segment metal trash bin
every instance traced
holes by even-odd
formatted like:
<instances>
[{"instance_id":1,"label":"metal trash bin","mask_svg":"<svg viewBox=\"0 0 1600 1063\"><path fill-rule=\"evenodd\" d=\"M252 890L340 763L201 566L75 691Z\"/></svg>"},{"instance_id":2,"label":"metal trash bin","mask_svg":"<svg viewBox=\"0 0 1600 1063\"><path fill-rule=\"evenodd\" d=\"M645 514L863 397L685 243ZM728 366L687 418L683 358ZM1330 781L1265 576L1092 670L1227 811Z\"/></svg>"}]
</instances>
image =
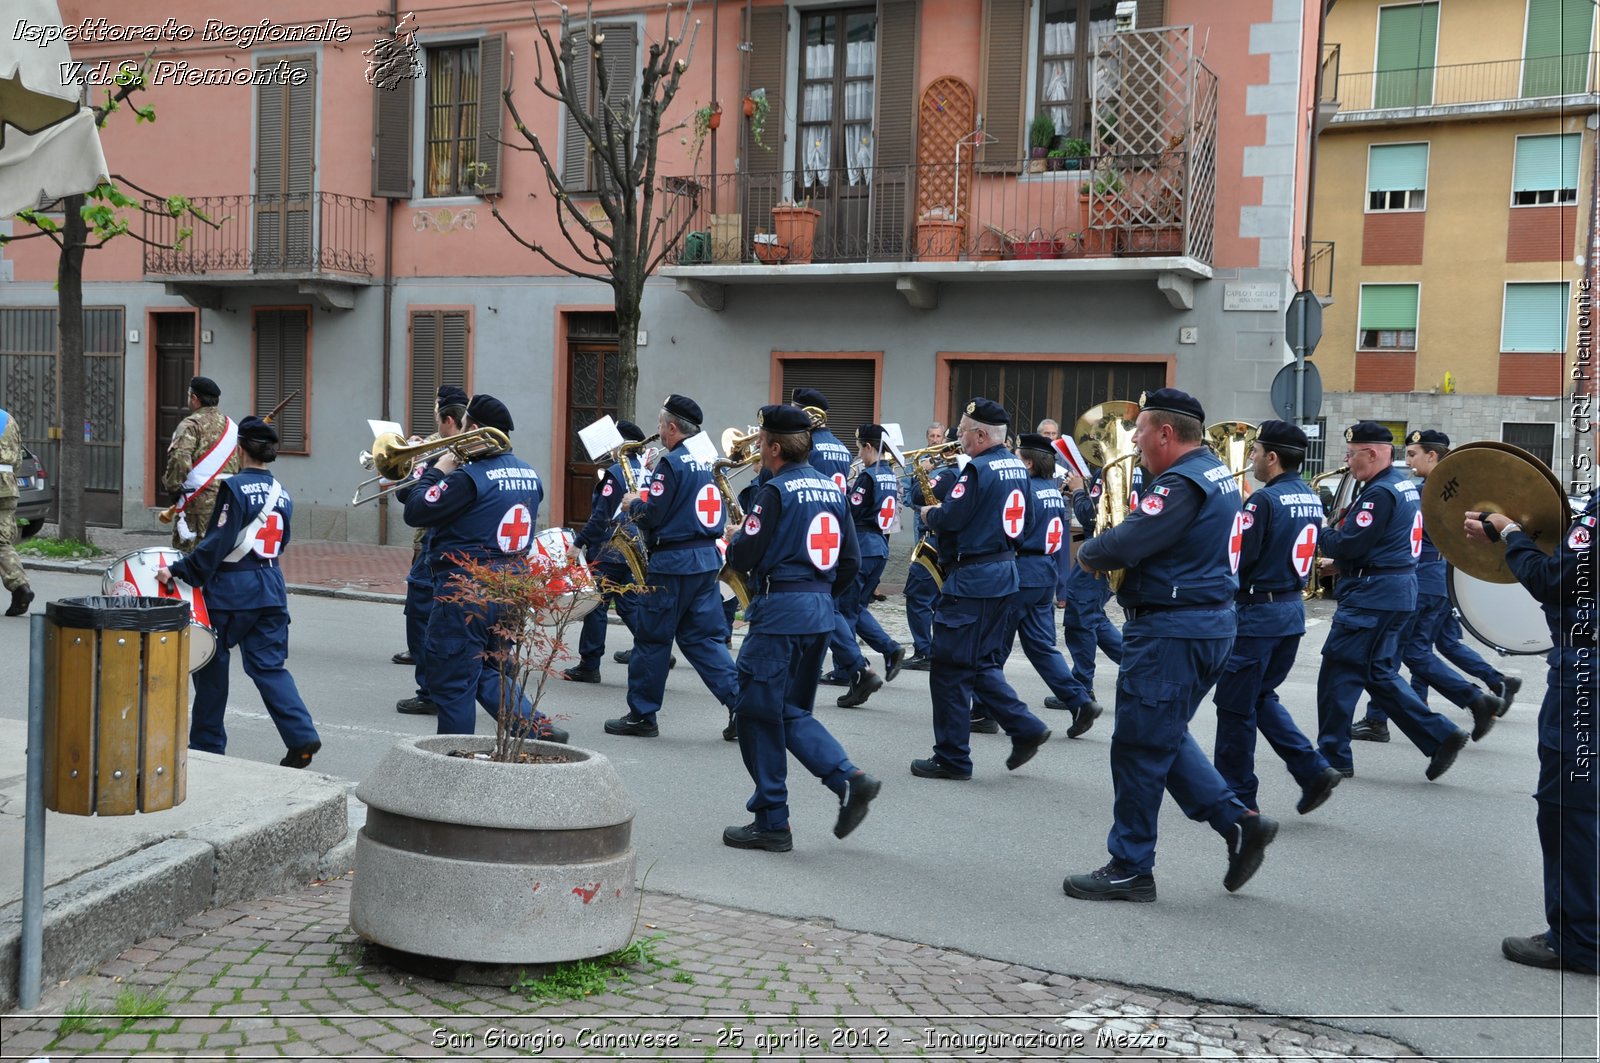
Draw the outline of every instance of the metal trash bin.
<instances>
[{"instance_id":1,"label":"metal trash bin","mask_svg":"<svg viewBox=\"0 0 1600 1063\"><path fill-rule=\"evenodd\" d=\"M95 596L52 601L45 608L45 807L56 812L80 815L124 815L168 809L182 803L186 795L190 606L179 599Z\"/></svg>"}]
</instances>

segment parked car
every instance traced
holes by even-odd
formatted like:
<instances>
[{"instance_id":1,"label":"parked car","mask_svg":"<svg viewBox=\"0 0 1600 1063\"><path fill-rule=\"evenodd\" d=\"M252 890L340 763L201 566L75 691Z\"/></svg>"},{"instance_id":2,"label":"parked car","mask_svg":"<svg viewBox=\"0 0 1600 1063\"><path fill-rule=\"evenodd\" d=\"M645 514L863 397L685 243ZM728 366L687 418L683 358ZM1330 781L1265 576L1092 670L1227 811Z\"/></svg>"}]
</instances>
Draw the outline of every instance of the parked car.
<instances>
[{"instance_id":1,"label":"parked car","mask_svg":"<svg viewBox=\"0 0 1600 1063\"><path fill-rule=\"evenodd\" d=\"M16 470L19 492L17 511L19 538L26 539L36 535L51 516L54 506L53 488L48 478L47 470L35 455L24 446L21 462Z\"/></svg>"}]
</instances>

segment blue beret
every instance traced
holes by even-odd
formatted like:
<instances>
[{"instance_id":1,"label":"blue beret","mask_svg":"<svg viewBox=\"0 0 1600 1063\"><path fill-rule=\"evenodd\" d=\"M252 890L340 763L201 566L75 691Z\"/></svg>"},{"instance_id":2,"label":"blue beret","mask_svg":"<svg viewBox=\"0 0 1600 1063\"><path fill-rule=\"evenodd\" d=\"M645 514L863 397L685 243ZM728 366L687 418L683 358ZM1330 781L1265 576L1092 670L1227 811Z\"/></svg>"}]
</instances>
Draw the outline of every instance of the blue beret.
<instances>
[{"instance_id":1,"label":"blue beret","mask_svg":"<svg viewBox=\"0 0 1600 1063\"><path fill-rule=\"evenodd\" d=\"M771 434L794 434L811 431L813 421L800 407L792 405L767 405L760 408L758 415L758 426Z\"/></svg>"},{"instance_id":2,"label":"blue beret","mask_svg":"<svg viewBox=\"0 0 1600 1063\"><path fill-rule=\"evenodd\" d=\"M1203 408L1197 399L1181 390L1170 388L1163 388L1150 391L1141 396L1140 409L1172 413L1190 417L1203 423L1205 419Z\"/></svg>"},{"instance_id":3,"label":"blue beret","mask_svg":"<svg viewBox=\"0 0 1600 1063\"><path fill-rule=\"evenodd\" d=\"M207 398L213 401L220 399L221 392L219 386L210 378L202 376L195 376L190 381L189 390L201 398Z\"/></svg>"},{"instance_id":4,"label":"blue beret","mask_svg":"<svg viewBox=\"0 0 1600 1063\"><path fill-rule=\"evenodd\" d=\"M1019 448L1024 449L1052 452L1051 440L1042 434L1034 433L1022 433L1019 438Z\"/></svg>"},{"instance_id":5,"label":"blue beret","mask_svg":"<svg viewBox=\"0 0 1600 1063\"><path fill-rule=\"evenodd\" d=\"M1416 430L1410 433L1407 438L1407 443L1446 448L1450 446L1449 437L1444 433L1437 430L1428 429L1424 430Z\"/></svg>"},{"instance_id":6,"label":"blue beret","mask_svg":"<svg viewBox=\"0 0 1600 1063\"><path fill-rule=\"evenodd\" d=\"M886 434L884 429L881 425L873 424L865 424L858 427L856 437L859 442L866 443L881 449Z\"/></svg>"},{"instance_id":7,"label":"blue beret","mask_svg":"<svg viewBox=\"0 0 1600 1063\"><path fill-rule=\"evenodd\" d=\"M990 426L1000 426L1009 424L1010 419L1001 405L989 399L980 397L970 401L965 408L964 413L968 418L979 423Z\"/></svg>"},{"instance_id":8,"label":"blue beret","mask_svg":"<svg viewBox=\"0 0 1600 1063\"><path fill-rule=\"evenodd\" d=\"M625 441L644 442L645 435L638 425L626 419L616 421L616 426L620 434Z\"/></svg>"},{"instance_id":9,"label":"blue beret","mask_svg":"<svg viewBox=\"0 0 1600 1063\"><path fill-rule=\"evenodd\" d=\"M467 415L478 425L495 428L508 433L514 431L514 424L511 414L503 402L489 394L480 394L473 397L467 408Z\"/></svg>"},{"instance_id":10,"label":"blue beret","mask_svg":"<svg viewBox=\"0 0 1600 1063\"><path fill-rule=\"evenodd\" d=\"M238 437L243 441L277 444L279 440L278 434L271 424L260 417L250 415L243 418L238 425Z\"/></svg>"},{"instance_id":11,"label":"blue beret","mask_svg":"<svg viewBox=\"0 0 1600 1063\"><path fill-rule=\"evenodd\" d=\"M693 400L687 397L675 394L670 394L663 404L663 409L670 414L690 422L698 427L704 422L700 406Z\"/></svg>"},{"instance_id":12,"label":"blue beret","mask_svg":"<svg viewBox=\"0 0 1600 1063\"><path fill-rule=\"evenodd\" d=\"M466 391L459 387L451 385L441 385L437 391L437 405L440 409L451 406L466 406L470 400Z\"/></svg>"},{"instance_id":13,"label":"blue beret","mask_svg":"<svg viewBox=\"0 0 1600 1063\"><path fill-rule=\"evenodd\" d=\"M815 388L805 387L798 387L792 390L791 399L795 406L812 406L826 411L828 407L828 402L824 394Z\"/></svg>"},{"instance_id":14,"label":"blue beret","mask_svg":"<svg viewBox=\"0 0 1600 1063\"><path fill-rule=\"evenodd\" d=\"M1304 453L1308 447L1308 437L1299 427L1281 420L1268 420L1261 423L1256 440L1266 449L1290 451Z\"/></svg>"},{"instance_id":15,"label":"blue beret","mask_svg":"<svg viewBox=\"0 0 1600 1063\"><path fill-rule=\"evenodd\" d=\"M1347 428L1344 434L1346 441L1352 443L1393 443L1393 434L1387 427L1372 421L1362 421Z\"/></svg>"}]
</instances>

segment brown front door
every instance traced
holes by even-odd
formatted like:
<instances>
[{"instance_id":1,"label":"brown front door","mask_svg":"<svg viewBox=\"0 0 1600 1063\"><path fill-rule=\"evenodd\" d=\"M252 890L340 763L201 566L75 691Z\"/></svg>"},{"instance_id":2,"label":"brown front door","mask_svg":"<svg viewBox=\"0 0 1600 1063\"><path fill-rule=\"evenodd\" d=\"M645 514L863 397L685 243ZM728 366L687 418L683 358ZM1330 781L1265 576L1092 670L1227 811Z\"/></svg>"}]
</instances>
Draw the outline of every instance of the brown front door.
<instances>
[{"instance_id":1,"label":"brown front door","mask_svg":"<svg viewBox=\"0 0 1600 1063\"><path fill-rule=\"evenodd\" d=\"M188 412L187 389L195 367L195 313L182 311L156 314L154 318L155 346L155 428L151 442L155 505L166 506L171 500L160 481L165 469L167 450L177 426Z\"/></svg>"},{"instance_id":2,"label":"brown front door","mask_svg":"<svg viewBox=\"0 0 1600 1063\"><path fill-rule=\"evenodd\" d=\"M603 416L618 417L617 399L620 364L615 315L610 313L570 314L568 321L568 385L567 406L569 434L564 486L564 513L567 526L580 528L588 519L599 465L591 460L577 432Z\"/></svg>"}]
</instances>

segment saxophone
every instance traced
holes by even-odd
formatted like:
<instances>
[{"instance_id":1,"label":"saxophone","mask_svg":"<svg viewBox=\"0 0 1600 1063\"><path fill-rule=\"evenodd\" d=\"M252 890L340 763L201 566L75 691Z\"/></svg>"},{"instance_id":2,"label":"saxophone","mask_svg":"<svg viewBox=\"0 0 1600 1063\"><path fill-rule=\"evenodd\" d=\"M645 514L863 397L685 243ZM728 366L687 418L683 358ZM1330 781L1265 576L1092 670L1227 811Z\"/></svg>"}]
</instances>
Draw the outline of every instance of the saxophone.
<instances>
[{"instance_id":1,"label":"saxophone","mask_svg":"<svg viewBox=\"0 0 1600 1063\"><path fill-rule=\"evenodd\" d=\"M647 550L640 538L633 532L633 523L621 519L613 530L609 545L622 556L635 583L643 585L648 561ZM644 450L650 443L660 437L653 435L647 439L637 442L625 442L615 450L615 454L621 468L628 495L638 494L639 487L631 461L633 455Z\"/></svg>"},{"instance_id":2,"label":"saxophone","mask_svg":"<svg viewBox=\"0 0 1600 1063\"><path fill-rule=\"evenodd\" d=\"M925 456L935 457L946 464L953 459L959 448L959 443L951 442L904 453L918 483L923 505L937 505L930 474L919 459ZM932 532L925 531L912 552L912 563L921 566L929 573L937 588L941 590L946 574L939 562L937 550L931 542Z\"/></svg>"}]
</instances>

